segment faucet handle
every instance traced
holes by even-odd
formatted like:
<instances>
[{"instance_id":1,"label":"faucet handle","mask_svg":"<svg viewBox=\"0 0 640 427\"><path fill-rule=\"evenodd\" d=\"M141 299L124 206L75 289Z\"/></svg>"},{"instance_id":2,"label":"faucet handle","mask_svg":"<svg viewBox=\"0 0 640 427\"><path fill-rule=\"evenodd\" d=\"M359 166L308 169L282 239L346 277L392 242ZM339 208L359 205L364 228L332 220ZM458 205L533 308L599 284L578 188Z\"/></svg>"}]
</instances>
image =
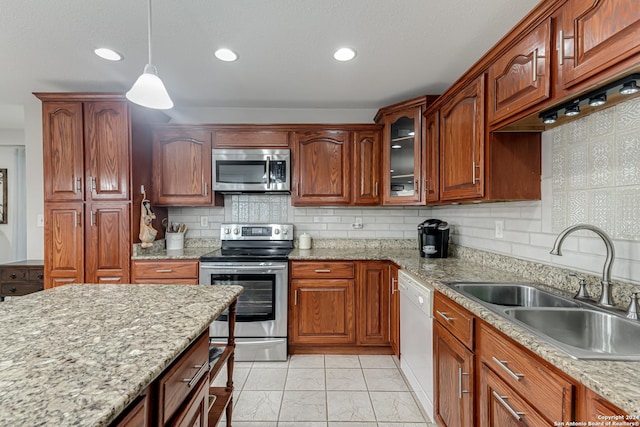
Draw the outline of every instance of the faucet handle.
<instances>
[{"instance_id":1,"label":"faucet handle","mask_svg":"<svg viewBox=\"0 0 640 427\"><path fill-rule=\"evenodd\" d=\"M640 310L638 306L638 300L640 297L640 291L636 291L631 294L629 308L628 306L626 317L633 320L639 320Z\"/></svg>"},{"instance_id":2,"label":"faucet handle","mask_svg":"<svg viewBox=\"0 0 640 427\"><path fill-rule=\"evenodd\" d=\"M579 281L579 289L574 298L577 299L589 300L592 299L586 287L586 280L581 276L574 272L568 273L568 277L576 277Z\"/></svg>"}]
</instances>

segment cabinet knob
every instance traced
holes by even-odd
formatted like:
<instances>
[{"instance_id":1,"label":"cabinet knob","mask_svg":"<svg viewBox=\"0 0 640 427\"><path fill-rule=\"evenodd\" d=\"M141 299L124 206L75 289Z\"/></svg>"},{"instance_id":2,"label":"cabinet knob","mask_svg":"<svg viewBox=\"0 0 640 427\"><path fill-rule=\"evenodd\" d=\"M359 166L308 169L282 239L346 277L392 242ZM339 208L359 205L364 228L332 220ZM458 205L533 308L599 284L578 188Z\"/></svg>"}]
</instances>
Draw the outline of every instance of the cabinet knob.
<instances>
[{"instance_id":1,"label":"cabinet knob","mask_svg":"<svg viewBox=\"0 0 640 427\"><path fill-rule=\"evenodd\" d=\"M11 280L12 279L16 279L17 277L18 276L14 273L13 273L9 276Z\"/></svg>"},{"instance_id":2,"label":"cabinet knob","mask_svg":"<svg viewBox=\"0 0 640 427\"><path fill-rule=\"evenodd\" d=\"M18 290L14 287L13 287L9 289L10 294L11 293L14 293Z\"/></svg>"},{"instance_id":3,"label":"cabinet knob","mask_svg":"<svg viewBox=\"0 0 640 427\"><path fill-rule=\"evenodd\" d=\"M37 274L37 279L39 280L43 280L44 278L43 274L39 274L38 276Z\"/></svg>"}]
</instances>

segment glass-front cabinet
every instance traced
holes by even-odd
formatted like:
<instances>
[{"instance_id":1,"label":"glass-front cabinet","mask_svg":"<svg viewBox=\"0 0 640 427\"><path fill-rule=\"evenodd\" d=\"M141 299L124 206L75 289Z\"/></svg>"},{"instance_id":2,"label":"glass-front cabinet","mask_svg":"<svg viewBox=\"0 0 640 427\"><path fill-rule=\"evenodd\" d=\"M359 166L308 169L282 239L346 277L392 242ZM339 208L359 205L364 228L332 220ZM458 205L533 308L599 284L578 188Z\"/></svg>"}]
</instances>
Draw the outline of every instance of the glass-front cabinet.
<instances>
[{"instance_id":1,"label":"glass-front cabinet","mask_svg":"<svg viewBox=\"0 0 640 427\"><path fill-rule=\"evenodd\" d=\"M420 205L425 204L424 167L422 163L422 155L424 135L422 113L429 102L433 102L436 96L424 96L381 109L376 116L376 122L384 124L382 188L383 205Z\"/></svg>"}]
</instances>

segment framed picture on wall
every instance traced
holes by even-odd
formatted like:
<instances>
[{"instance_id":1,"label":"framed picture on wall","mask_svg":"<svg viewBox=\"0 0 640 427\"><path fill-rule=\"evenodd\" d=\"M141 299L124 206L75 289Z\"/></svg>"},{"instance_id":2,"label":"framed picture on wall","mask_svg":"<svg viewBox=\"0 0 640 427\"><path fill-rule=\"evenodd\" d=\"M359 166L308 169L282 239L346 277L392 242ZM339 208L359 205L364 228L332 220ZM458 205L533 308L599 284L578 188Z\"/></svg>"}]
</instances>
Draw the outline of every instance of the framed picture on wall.
<instances>
[{"instance_id":1,"label":"framed picture on wall","mask_svg":"<svg viewBox=\"0 0 640 427\"><path fill-rule=\"evenodd\" d=\"M7 224L7 211L8 213L7 204L7 197L8 199L7 192L7 169L0 169L0 224Z\"/></svg>"}]
</instances>

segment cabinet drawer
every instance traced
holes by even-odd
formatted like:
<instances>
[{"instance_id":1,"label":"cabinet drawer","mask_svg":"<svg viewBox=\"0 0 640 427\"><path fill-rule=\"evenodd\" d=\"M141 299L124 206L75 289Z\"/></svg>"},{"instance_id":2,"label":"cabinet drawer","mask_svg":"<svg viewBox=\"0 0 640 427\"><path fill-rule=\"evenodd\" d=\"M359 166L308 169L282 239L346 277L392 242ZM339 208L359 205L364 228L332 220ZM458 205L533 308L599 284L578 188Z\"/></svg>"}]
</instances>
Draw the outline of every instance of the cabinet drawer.
<instances>
[{"instance_id":1,"label":"cabinet drawer","mask_svg":"<svg viewBox=\"0 0 640 427\"><path fill-rule=\"evenodd\" d=\"M29 280L28 277L29 270L24 268L5 268L0 271L0 279L3 281L22 281Z\"/></svg>"},{"instance_id":2,"label":"cabinet drawer","mask_svg":"<svg viewBox=\"0 0 640 427\"><path fill-rule=\"evenodd\" d=\"M355 274L354 262L303 262L301 263L292 263L290 273L292 278L354 278Z\"/></svg>"},{"instance_id":3,"label":"cabinet drawer","mask_svg":"<svg viewBox=\"0 0 640 427\"><path fill-rule=\"evenodd\" d=\"M34 292L43 290L43 283L24 283L18 282L16 283L6 283L1 285L0 292L0 296L19 296L29 294Z\"/></svg>"},{"instance_id":4,"label":"cabinet drawer","mask_svg":"<svg viewBox=\"0 0 640 427\"><path fill-rule=\"evenodd\" d=\"M567 420L571 413L572 384L545 366L538 360L524 351L521 347L483 323L479 325L478 352L482 362L488 366L507 384L536 407L545 408L544 412L550 420Z\"/></svg>"},{"instance_id":5,"label":"cabinet drawer","mask_svg":"<svg viewBox=\"0 0 640 427\"><path fill-rule=\"evenodd\" d=\"M164 426L183 404L190 393L194 390L204 376L208 376L209 366L209 342L208 329L196 342L192 347L187 350L159 380L160 421Z\"/></svg>"},{"instance_id":6,"label":"cabinet drawer","mask_svg":"<svg viewBox=\"0 0 640 427\"><path fill-rule=\"evenodd\" d=\"M158 279L181 278L198 278L198 261L185 260L175 261L174 260L170 261L165 260L163 261L134 261L132 271L133 269L133 280L145 278Z\"/></svg>"},{"instance_id":7,"label":"cabinet drawer","mask_svg":"<svg viewBox=\"0 0 640 427\"><path fill-rule=\"evenodd\" d=\"M434 303L434 316L436 320L448 330L465 345L470 349L473 349L474 341L474 317L470 312L440 293L436 291Z\"/></svg>"},{"instance_id":8,"label":"cabinet drawer","mask_svg":"<svg viewBox=\"0 0 640 427\"><path fill-rule=\"evenodd\" d=\"M29 280L32 281L43 281L44 279L44 271L41 267L37 269L30 269L28 273Z\"/></svg>"}]
</instances>

